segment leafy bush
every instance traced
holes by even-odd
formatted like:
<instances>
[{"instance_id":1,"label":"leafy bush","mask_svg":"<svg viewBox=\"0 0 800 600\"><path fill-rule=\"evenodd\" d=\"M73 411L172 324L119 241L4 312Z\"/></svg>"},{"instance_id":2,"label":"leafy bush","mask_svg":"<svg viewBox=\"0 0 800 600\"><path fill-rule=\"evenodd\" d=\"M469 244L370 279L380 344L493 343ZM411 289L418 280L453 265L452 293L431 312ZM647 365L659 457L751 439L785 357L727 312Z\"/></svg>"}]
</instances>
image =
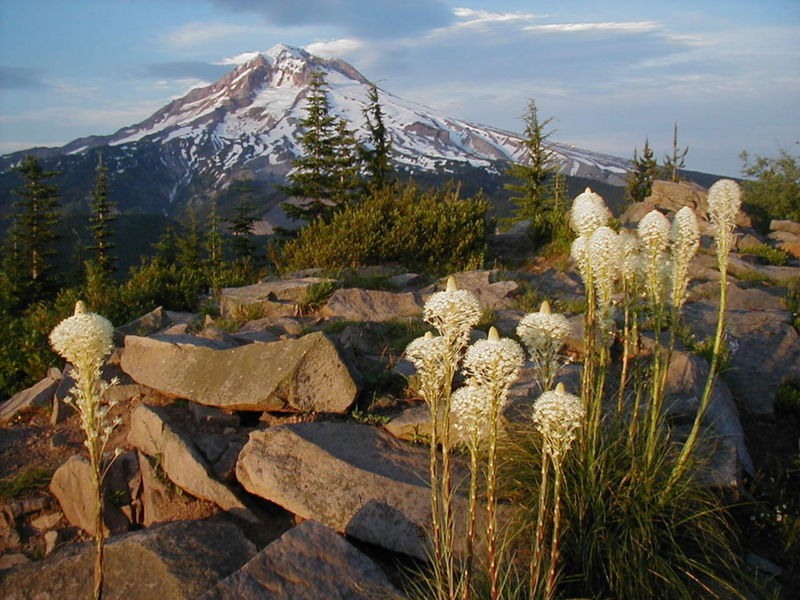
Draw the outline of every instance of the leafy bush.
<instances>
[{"instance_id":1,"label":"leafy bush","mask_svg":"<svg viewBox=\"0 0 800 600\"><path fill-rule=\"evenodd\" d=\"M740 156L744 163L742 171L747 179L742 184L745 202L755 208L756 224L757 228L763 231L767 231L770 219L785 219L800 221L800 160L784 150L780 150L778 158L772 158L757 156L751 163L749 155L743 151Z\"/></svg>"},{"instance_id":2,"label":"leafy bush","mask_svg":"<svg viewBox=\"0 0 800 600\"><path fill-rule=\"evenodd\" d=\"M758 257L763 260L766 264L779 266L784 265L789 261L789 254L781 249L770 246L766 244L757 244L759 245L745 246L739 249L740 254L746 254Z\"/></svg>"},{"instance_id":3,"label":"leafy bush","mask_svg":"<svg viewBox=\"0 0 800 600\"><path fill-rule=\"evenodd\" d=\"M391 262L400 263L411 269L438 273L461 270L482 265L486 247L487 236L490 230L487 215L490 205L481 197L462 199L454 188L424 192L410 183L375 191L359 205L349 207L335 214L329 223L318 219L302 229L297 238L285 246L283 256L284 269L290 271L315 267L334 270Z\"/></svg>"}]
</instances>

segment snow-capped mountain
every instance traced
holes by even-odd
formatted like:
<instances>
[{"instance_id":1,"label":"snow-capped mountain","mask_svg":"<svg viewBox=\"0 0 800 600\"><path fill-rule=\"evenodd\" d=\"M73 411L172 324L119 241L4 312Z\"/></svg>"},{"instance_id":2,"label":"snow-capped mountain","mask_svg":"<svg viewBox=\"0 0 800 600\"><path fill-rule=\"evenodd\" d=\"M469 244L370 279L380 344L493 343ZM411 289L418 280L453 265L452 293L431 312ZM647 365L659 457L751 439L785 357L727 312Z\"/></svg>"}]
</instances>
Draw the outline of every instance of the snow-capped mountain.
<instances>
[{"instance_id":1,"label":"snow-capped mountain","mask_svg":"<svg viewBox=\"0 0 800 600\"><path fill-rule=\"evenodd\" d=\"M169 213L178 205L197 203L223 190L245 172L257 182L282 183L294 160L301 152L298 122L304 115L305 98L312 71L325 71L332 113L346 119L359 138L366 138L363 110L368 103L369 81L346 61L317 58L301 49L279 44L263 55L258 54L211 85L194 89L156 112L146 120L108 135L80 138L60 148L37 148L0 157L0 171L6 171L29 152L47 161L46 167L62 171L67 179L90 181L98 150L103 152L115 190L126 185L134 196L120 209ZM478 167L496 168L497 162L525 160L519 134L444 116L431 109L400 98L381 90L380 97L385 123L393 141L393 161L406 170L447 170L448 165L467 164ZM630 161L562 145L552 145L563 173L621 186Z\"/></svg>"}]
</instances>

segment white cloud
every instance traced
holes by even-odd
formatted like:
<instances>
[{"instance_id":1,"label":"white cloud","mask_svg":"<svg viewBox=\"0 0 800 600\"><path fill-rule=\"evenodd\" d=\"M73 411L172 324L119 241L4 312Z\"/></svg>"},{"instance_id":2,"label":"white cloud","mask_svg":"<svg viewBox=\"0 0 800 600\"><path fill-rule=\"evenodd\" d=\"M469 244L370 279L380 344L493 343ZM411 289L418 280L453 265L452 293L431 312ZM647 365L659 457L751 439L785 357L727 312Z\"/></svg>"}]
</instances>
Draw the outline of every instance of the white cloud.
<instances>
[{"instance_id":1,"label":"white cloud","mask_svg":"<svg viewBox=\"0 0 800 600\"><path fill-rule=\"evenodd\" d=\"M342 38L332 40L315 42L305 46L305 50L314 55L326 58L338 58L356 51L362 49L365 45L363 41L355 38Z\"/></svg>"},{"instance_id":2,"label":"white cloud","mask_svg":"<svg viewBox=\"0 0 800 600\"><path fill-rule=\"evenodd\" d=\"M193 46L219 39L253 32L254 28L250 26L221 23L190 22L164 35L164 37L167 43L173 46Z\"/></svg>"},{"instance_id":3,"label":"white cloud","mask_svg":"<svg viewBox=\"0 0 800 600\"><path fill-rule=\"evenodd\" d=\"M661 26L657 23L652 21L636 21L634 22L598 22L576 23L568 23L533 25L526 26L522 29L528 31L543 32L570 33L594 31L626 33L645 33L659 30Z\"/></svg>"},{"instance_id":4,"label":"white cloud","mask_svg":"<svg viewBox=\"0 0 800 600\"><path fill-rule=\"evenodd\" d=\"M230 57L226 57L218 61L213 62L212 64L221 65L230 65L237 66L245 63L251 60L261 53L263 53L259 51L255 51L251 52L246 52L235 55Z\"/></svg>"},{"instance_id":5,"label":"white cloud","mask_svg":"<svg viewBox=\"0 0 800 600\"><path fill-rule=\"evenodd\" d=\"M460 21L453 26L458 27L462 27L489 23L510 22L520 21L525 22L534 20L543 16L530 13L514 12L506 12L500 13L461 7L456 7L453 11L455 16L466 20Z\"/></svg>"}]
</instances>

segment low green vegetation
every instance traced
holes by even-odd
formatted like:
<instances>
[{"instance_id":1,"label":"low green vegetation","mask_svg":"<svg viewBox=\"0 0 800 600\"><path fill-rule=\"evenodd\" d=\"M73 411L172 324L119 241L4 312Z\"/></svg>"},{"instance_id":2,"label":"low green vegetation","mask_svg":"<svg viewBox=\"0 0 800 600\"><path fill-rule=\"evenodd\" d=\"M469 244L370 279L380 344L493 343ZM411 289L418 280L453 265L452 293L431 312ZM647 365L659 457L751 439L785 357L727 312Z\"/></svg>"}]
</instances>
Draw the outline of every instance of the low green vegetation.
<instances>
[{"instance_id":1,"label":"low green vegetation","mask_svg":"<svg viewBox=\"0 0 800 600\"><path fill-rule=\"evenodd\" d=\"M777 157L750 156L746 151L739 154L743 162L742 172L746 179L742 183L744 194L744 200L753 215L756 228L765 233L769 230L769 222L774 219L800 221L800 158L792 155L784 150L780 150Z\"/></svg>"},{"instance_id":2,"label":"low green vegetation","mask_svg":"<svg viewBox=\"0 0 800 600\"><path fill-rule=\"evenodd\" d=\"M781 266L786 264L791 256L788 253L778 248L775 248L766 244L759 244L739 248L739 253L758 257L764 264Z\"/></svg>"},{"instance_id":3,"label":"low green vegetation","mask_svg":"<svg viewBox=\"0 0 800 600\"><path fill-rule=\"evenodd\" d=\"M316 267L332 271L386 263L399 263L412 270L438 274L482 266L491 227L488 219L489 203L481 197L461 198L456 188L425 191L408 182L374 191L359 204L349 206L335 213L329 221L317 219L302 229L296 238L287 243L282 252L282 268L286 272Z\"/></svg>"},{"instance_id":4,"label":"low green vegetation","mask_svg":"<svg viewBox=\"0 0 800 600\"><path fill-rule=\"evenodd\" d=\"M0 501L9 501L20 497L33 495L47 488L53 475L54 470L50 468L34 466L29 466L7 477L0 479Z\"/></svg>"}]
</instances>

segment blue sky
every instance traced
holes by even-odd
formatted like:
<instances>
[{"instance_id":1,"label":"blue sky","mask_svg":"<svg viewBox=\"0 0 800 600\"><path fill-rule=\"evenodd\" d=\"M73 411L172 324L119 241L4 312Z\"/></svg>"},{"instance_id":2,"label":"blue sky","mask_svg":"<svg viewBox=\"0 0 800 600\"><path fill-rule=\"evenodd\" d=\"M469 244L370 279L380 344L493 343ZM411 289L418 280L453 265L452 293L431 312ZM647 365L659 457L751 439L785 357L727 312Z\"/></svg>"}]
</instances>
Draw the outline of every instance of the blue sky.
<instances>
[{"instance_id":1,"label":"blue sky","mask_svg":"<svg viewBox=\"0 0 800 600\"><path fill-rule=\"evenodd\" d=\"M688 145L687 168L738 176L741 151L774 156L780 147L800 155L800 4L797 0L647 1L375 0L0 0L0 153L41 145L60 145L80 136L109 133L145 118L172 99L227 72L245 52L264 51L281 41L323 56L344 58L387 91L468 120L521 132L520 117L529 98L535 98L542 117L554 117L555 140L628 158L647 136L660 158L670 149L673 121L679 122L680 145Z\"/></svg>"}]
</instances>

